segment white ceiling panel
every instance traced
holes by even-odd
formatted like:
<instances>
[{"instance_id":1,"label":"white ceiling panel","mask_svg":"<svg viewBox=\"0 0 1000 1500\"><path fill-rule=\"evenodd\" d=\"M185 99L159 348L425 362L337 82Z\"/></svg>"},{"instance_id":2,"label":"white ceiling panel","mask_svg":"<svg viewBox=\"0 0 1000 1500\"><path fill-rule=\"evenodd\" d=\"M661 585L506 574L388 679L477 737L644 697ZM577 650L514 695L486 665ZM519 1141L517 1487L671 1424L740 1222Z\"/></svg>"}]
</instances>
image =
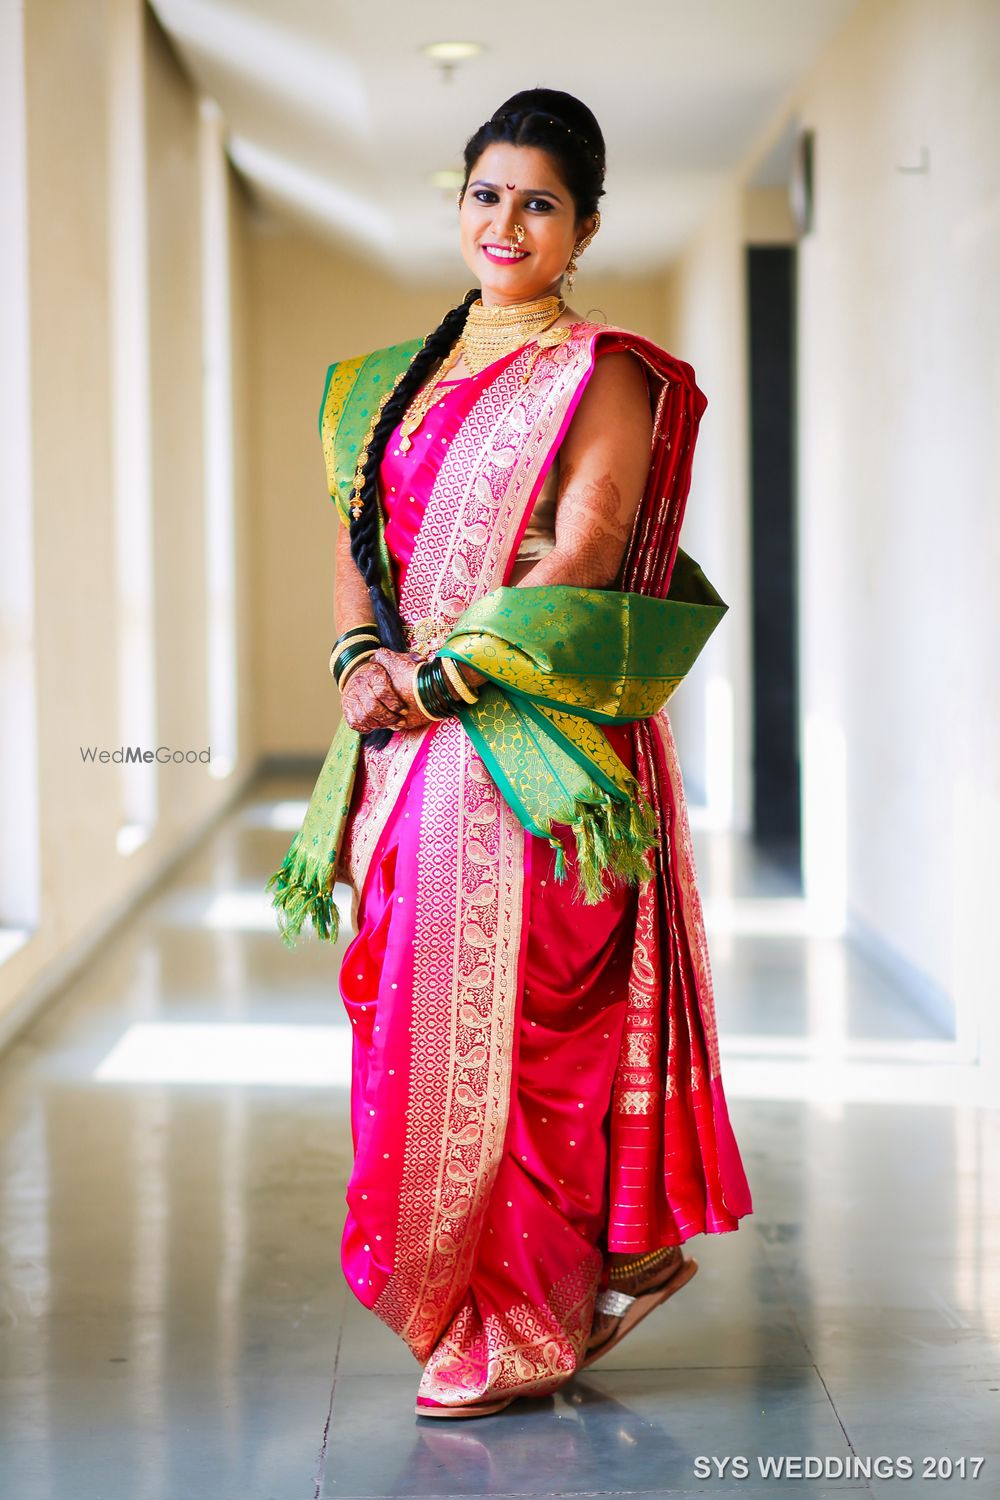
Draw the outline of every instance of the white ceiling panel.
<instances>
[{"instance_id":1,"label":"white ceiling panel","mask_svg":"<svg viewBox=\"0 0 1000 1500\"><path fill-rule=\"evenodd\" d=\"M696 228L726 174L737 165L779 104L856 7L857 0L662 0L507 0L502 4L386 0L378 5L306 0L153 0L153 7L201 90L218 102L228 124L231 157L269 212L307 224L408 280L452 280L459 271L454 192L430 186L431 172L461 166L463 143L508 95L525 87L544 86L568 90L587 102L600 121L608 147L607 193L602 203L602 230L587 254L594 271L640 271L665 264ZM483 55L457 66L450 79L421 53L425 43L458 39L479 42Z\"/></svg>"}]
</instances>

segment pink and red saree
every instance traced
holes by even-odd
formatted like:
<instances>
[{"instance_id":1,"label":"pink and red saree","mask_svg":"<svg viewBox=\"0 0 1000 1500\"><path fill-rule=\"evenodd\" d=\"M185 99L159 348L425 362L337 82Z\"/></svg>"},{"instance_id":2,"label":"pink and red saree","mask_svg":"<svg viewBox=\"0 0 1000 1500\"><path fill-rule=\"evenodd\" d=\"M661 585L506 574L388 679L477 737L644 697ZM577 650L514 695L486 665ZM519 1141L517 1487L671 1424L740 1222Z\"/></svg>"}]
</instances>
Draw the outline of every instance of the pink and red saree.
<instances>
[{"instance_id":1,"label":"pink and red saree","mask_svg":"<svg viewBox=\"0 0 1000 1500\"><path fill-rule=\"evenodd\" d=\"M577 904L573 883L553 879L554 850L522 828L456 719L396 734L384 749L363 748L338 871L353 887L357 934L343 959L340 990L353 1029L352 1128L355 1157L348 1188L341 1263L354 1295L404 1339L423 1368L418 1394L449 1403L555 1390L580 1365L608 1251L636 1252L734 1229L753 1206L723 1092L710 969L682 781L669 720L664 709L649 718L603 729L657 813L656 877L639 887L619 881L595 907ZM400 610L416 650L438 647L467 606L507 581L533 503L601 352L628 348L644 362L655 416L648 479L621 575L621 589L663 597L670 583L704 398L689 366L627 330L580 322L563 344L542 353L528 346L453 387L423 422L408 453L390 438L380 476L386 543L395 566Z\"/></svg>"}]
</instances>

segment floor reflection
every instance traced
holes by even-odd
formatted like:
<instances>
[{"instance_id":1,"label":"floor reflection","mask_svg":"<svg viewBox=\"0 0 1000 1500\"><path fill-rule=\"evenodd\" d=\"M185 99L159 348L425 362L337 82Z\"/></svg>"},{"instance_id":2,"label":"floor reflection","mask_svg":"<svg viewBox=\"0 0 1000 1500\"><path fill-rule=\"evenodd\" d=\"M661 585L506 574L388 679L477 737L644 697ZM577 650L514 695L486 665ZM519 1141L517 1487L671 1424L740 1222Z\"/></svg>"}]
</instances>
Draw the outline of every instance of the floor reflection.
<instances>
[{"instance_id":1,"label":"floor reflection","mask_svg":"<svg viewBox=\"0 0 1000 1500\"><path fill-rule=\"evenodd\" d=\"M343 1194L351 1157L348 1100L350 1038L335 984L341 944L282 947L261 889L300 817L309 780L277 778L255 792L3 1057L0 1108L0 1495L28 1500L296 1500L382 1496L732 1493L733 1479L696 1478L696 1459L728 1454L984 1452L1000 1474L997 1362L1000 1343L1000 1116L975 1070L899 985L847 944L813 929L800 900L744 845L712 828L693 831L708 921L727 1092L757 1209L737 1234L698 1240L699 1277L600 1364L550 1398L460 1426L416 1420L412 1410L419 1370L404 1346L353 1299L338 1270ZM859 1487L877 1495L913 1493L901 1479L823 1480L823 1493ZM819 1495L817 1487L782 1480L782 1496ZM775 1493L751 1472L739 1494Z\"/></svg>"}]
</instances>

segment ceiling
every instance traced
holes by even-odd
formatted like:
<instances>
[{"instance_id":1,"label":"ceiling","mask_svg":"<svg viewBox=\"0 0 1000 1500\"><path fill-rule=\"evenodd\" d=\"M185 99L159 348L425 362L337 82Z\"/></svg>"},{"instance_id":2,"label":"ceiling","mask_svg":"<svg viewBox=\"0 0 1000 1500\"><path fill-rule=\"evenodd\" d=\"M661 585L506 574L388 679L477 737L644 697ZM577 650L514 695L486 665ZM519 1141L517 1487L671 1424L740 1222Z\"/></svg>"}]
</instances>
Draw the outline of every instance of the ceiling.
<instances>
[{"instance_id":1,"label":"ceiling","mask_svg":"<svg viewBox=\"0 0 1000 1500\"><path fill-rule=\"evenodd\" d=\"M379 5L341 0L151 0L155 11L200 89L217 102L228 125L230 157L267 215L311 226L409 282L453 279L461 264L457 248L455 192L430 186L431 172L460 167L465 139L514 91L540 85L568 90L583 99L597 115L606 139L609 160L600 234L586 254L594 272L640 272L664 265L697 227L724 178L741 160L787 94L846 20L858 0L602 0L503 0L503 4L448 0L383 0ZM483 44L483 55L457 66L450 79L421 53L425 43L468 39Z\"/></svg>"}]
</instances>

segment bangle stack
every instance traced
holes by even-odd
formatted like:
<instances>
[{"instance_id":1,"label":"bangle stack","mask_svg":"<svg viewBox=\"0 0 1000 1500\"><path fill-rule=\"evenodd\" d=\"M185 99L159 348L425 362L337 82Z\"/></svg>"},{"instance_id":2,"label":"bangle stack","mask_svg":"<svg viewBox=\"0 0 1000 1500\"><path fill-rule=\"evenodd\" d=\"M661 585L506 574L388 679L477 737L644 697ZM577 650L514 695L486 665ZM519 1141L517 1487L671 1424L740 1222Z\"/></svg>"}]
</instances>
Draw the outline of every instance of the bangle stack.
<instances>
[{"instance_id":1,"label":"bangle stack","mask_svg":"<svg viewBox=\"0 0 1000 1500\"><path fill-rule=\"evenodd\" d=\"M456 662L450 658L437 656L416 663L412 681L414 699L426 719L437 722L456 714L463 708L478 701L478 693L468 684ZM329 669L341 693L354 670L372 657L382 644L378 628L371 624L352 627L337 638L330 653Z\"/></svg>"},{"instance_id":2,"label":"bangle stack","mask_svg":"<svg viewBox=\"0 0 1000 1500\"><path fill-rule=\"evenodd\" d=\"M417 664L413 676L413 697L427 719L435 722L456 714L465 706L476 702L479 696L467 683L453 659L436 656Z\"/></svg>"},{"instance_id":3,"label":"bangle stack","mask_svg":"<svg viewBox=\"0 0 1000 1500\"><path fill-rule=\"evenodd\" d=\"M349 628L336 640L330 653L329 668L338 688L342 692L351 673L366 660L370 659L382 643L377 627L373 624Z\"/></svg>"}]
</instances>

